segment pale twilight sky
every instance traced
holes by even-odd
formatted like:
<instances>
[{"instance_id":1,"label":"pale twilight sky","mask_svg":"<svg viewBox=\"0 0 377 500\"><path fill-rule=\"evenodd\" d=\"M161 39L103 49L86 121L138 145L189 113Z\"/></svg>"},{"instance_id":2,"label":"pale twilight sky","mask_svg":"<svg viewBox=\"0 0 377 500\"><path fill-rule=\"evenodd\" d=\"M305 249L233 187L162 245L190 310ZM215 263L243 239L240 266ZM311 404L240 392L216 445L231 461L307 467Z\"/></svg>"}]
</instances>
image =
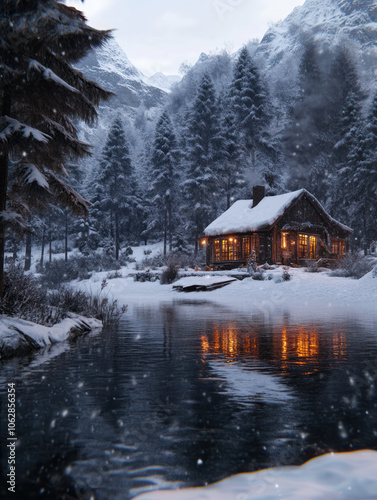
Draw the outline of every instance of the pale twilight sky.
<instances>
[{"instance_id":1,"label":"pale twilight sky","mask_svg":"<svg viewBox=\"0 0 377 500\"><path fill-rule=\"evenodd\" d=\"M79 0L67 0L67 4L72 5L85 13L90 25L99 29L116 29L115 37L133 64L148 76L158 71L168 74L178 74L179 65L183 62L194 64L202 52L208 53L225 48L233 52L237 50L248 41L254 38L261 39L271 24L283 19L296 7L303 4L305 0L87 0L83 3Z\"/></svg>"}]
</instances>

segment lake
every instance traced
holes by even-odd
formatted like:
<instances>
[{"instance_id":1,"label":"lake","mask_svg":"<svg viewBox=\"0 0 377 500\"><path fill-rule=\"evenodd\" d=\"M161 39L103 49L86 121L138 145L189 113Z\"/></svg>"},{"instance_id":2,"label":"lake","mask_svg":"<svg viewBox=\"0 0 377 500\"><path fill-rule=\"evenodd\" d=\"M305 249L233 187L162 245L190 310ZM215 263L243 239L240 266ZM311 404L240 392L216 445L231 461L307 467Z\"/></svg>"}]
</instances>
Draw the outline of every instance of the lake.
<instances>
[{"instance_id":1,"label":"lake","mask_svg":"<svg viewBox=\"0 0 377 500\"><path fill-rule=\"evenodd\" d=\"M56 345L42 365L40 360L49 353L39 353L28 358L6 362L1 366L2 436L6 433L5 383L15 382L17 397L16 433L17 493L8 498L129 499L149 489L204 485L234 474L279 465L296 465L329 451L348 451L368 448L377 450L377 329L375 320L345 315L335 316L325 322L298 320L288 313L239 312L220 304L182 301L132 307L117 328L90 335L72 344ZM2 471L6 467L4 445L2 439Z\"/></svg>"}]
</instances>

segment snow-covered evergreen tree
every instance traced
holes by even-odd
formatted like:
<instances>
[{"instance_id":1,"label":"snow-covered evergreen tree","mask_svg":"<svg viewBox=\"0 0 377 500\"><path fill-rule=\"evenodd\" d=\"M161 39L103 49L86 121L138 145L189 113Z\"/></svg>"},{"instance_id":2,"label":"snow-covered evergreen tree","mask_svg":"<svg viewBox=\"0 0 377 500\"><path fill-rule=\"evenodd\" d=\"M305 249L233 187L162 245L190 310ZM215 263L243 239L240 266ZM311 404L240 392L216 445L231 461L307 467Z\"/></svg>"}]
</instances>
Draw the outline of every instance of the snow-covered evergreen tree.
<instances>
[{"instance_id":1,"label":"snow-covered evergreen tree","mask_svg":"<svg viewBox=\"0 0 377 500\"><path fill-rule=\"evenodd\" d=\"M327 142L327 146L322 149L327 152L329 160L326 172L328 187L328 206L337 209L337 199L341 199L343 195L336 193L339 183L339 172L346 161L349 152L349 148L354 146L350 141L354 134L355 129L354 127L356 122L361 119L360 115L361 111L361 102L364 96L361 90L357 68L351 51L343 46L337 48L331 65L327 83L328 103L328 122L325 131Z\"/></svg>"},{"instance_id":2,"label":"snow-covered evergreen tree","mask_svg":"<svg viewBox=\"0 0 377 500\"><path fill-rule=\"evenodd\" d=\"M361 112L361 105L358 97L352 90L346 98L341 122L340 133L340 140L334 145L334 157L336 173L335 179L336 183L333 187L334 196L332 210L333 214L341 220L352 226L359 226L359 221L356 214L363 200L356 195L357 186L355 183L359 178L365 158L364 125Z\"/></svg>"},{"instance_id":3,"label":"snow-covered evergreen tree","mask_svg":"<svg viewBox=\"0 0 377 500\"><path fill-rule=\"evenodd\" d=\"M355 136L348 153L345 169L343 175L348 186L348 192L351 215L351 222L355 232L354 236L357 240L358 246L364 248L364 254L367 255L371 244L377 237L377 135L377 94L373 99L370 111L368 115L366 127L359 126L354 132Z\"/></svg>"},{"instance_id":4,"label":"snow-covered evergreen tree","mask_svg":"<svg viewBox=\"0 0 377 500\"><path fill-rule=\"evenodd\" d=\"M316 189L315 174L312 170L316 164L316 159L324 150L327 111L328 105L327 88L323 72L320 66L317 46L311 38L305 42L304 51L300 62L298 76L298 84L299 90L296 101L292 105L289 122L285 135L285 151L289 159L290 167L290 188L294 189L304 187L310 189L315 195L324 194Z\"/></svg>"},{"instance_id":5,"label":"snow-covered evergreen tree","mask_svg":"<svg viewBox=\"0 0 377 500\"><path fill-rule=\"evenodd\" d=\"M186 210L188 221L188 232L195 241L195 247L197 252L198 239L203 230L216 215L216 208L221 191L221 186L219 181L220 169L220 156L219 113L215 90L211 78L205 74L198 89L197 95L191 110L189 118L186 157L187 164L186 179L183 184L185 195Z\"/></svg>"},{"instance_id":6,"label":"snow-covered evergreen tree","mask_svg":"<svg viewBox=\"0 0 377 500\"><path fill-rule=\"evenodd\" d=\"M268 132L268 126L270 118L266 86L262 84L261 78L259 72L250 55L246 46L241 51L235 66L233 79L230 90L233 110L237 120L238 130L246 151L251 157L251 166L255 170L259 163L263 166L263 157L273 154L270 138ZM258 163L258 156L262 156Z\"/></svg>"},{"instance_id":7,"label":"snow-covered evergreen tree","mask_svg":"<svg viewBox=\"0 0 377 500\"><path fill-rule=\"evenodd\" d=\"M236 118L232 108L226 103L224 107L224 116L221 123L220 144L221 175L220 178L227 205L224 208L228 209L232 202L245 196L247 196L246 189L245 174L241 151L242 151L239 140L239 134L237 133Z\"/></svg>"},{"instance_id":8,"label":"snow-covered evergreen tree","mask_svg":"<svg viewBox=\"0 0 377 500\"><path fill-rule=\"evenodd\" d=\"M110 129L106 143L102 153L102 157L98 168L96 181L93 187L94 193L92 216L97 220L98 229L104 236L108 236L113 242L115 250L115 258L119 260L121 238L123 234L130 238L134 227L134 220L138 207L137 188L134 176L134 170L132 164L123 126L121 120L117 118Z\"/></svg>"},{"instance_id":9,"label":"snow-covered evergreen tree","mask_svg":"<svg viewBox=\"0 0 377 500\"><path fill-rule=\"evenodd\" d=\"M5 227L8 222L23 228L33 207L46 208L48 200L56 200L79 212L88 210L88 203L70 187L64 179L66 175L64 163L67 158L79 157L89 153L89 146L78 140L73 120L82 119L91 124L96 118L96 106L101 100L110 97L108 93L71 66L86 55L91 48L99 46L108 39L110 33L96 30L87 25L84 16L77 10L67 6L56 0L41 0L32 2L27 0L2 0L0 7L0 211L0 299L3 293L3 267ZM9 171L12 167L12 184L8 186Z\"/></svg>"},{"instance_id":10,"label":"snow-covered evergreen tree","mask_svg":"<svg viewBox=\"0 0 377 500\"><path fill-rule=\"evenodd\" d=\"M179 173L178 172L178 154L176 138L174 133L172 124L167 112L164 112L160 118L156 126L155 136L151 161L151 173L149 193L151 204L149 223L150 228L158 228L163 235L164 245L164 255L166 255L167 249L167 244L169 244L169 251L172 252L173 238L177 221L177 187Z\"/></svg>"}]
</instances>

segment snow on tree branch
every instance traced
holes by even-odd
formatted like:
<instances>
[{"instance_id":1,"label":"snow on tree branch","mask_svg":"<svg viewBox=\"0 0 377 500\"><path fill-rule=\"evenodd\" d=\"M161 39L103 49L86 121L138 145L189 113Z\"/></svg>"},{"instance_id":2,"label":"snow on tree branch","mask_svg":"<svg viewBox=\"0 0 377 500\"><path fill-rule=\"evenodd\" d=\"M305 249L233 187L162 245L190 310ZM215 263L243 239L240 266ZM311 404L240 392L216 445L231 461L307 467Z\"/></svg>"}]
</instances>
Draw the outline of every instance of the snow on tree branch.
<instances>
[{"instance_id":1,"label":"snow on tree branch","mask_svg":"<svg viewBox=\"0 0 377 500\"><path fill-rule=\"evenodd\" d=\"M51 171L46 174L46 179L48 182L51 191L58 200L63 204L70 207L74 212L87 214L89 208L91 204L90 202L86 200L70 186L62 180Z\"/></svg>"},{"instance_id":2,"label":"snow on tree branch","mask_svg":"<svg viewBox=\"0 0 377 500\"><path fill-rule=\"evenodd\" d=\"M29 228L28 227L21 215L19 213L12 211L11 212L7 211L0 211L0 221L6 225L7 226L11 226L19 228L18 229L26 230Z\"/></svg>"},{"instance_id":3,"label":"snow on tree branch","mask_svg":"<svg viewBox=\"0 0 377 500\"><path fill-rule=\"evenodd\" d=\"M49 189L49 184L46 179L46 178L43 174L35 165L31 164L27 164L25 165L24 166L24 172L23 176L25 183L26 184L30 184L34 182L39 186L45 189Z\"/></svg>"},{"instance_id":4,"label":"snow on tree branch","mask_svg":"<svg viewBox=\"0 0 377 500\"><path fill-rule=\"evenodd\" d=\"M25 138L31 138L40 142L47 143L51 138L50 136L44 133L39 130L22 123L15 119L11 118L7 116L0 117L0 129L2 124L4 124L4 127L0 133L0 140L5 143L10 138L16 133L21 133Z\"/></svg>"},{"instance_id":5,"label":"snow on tree branch","mask_svg":"<svg viewBox=\"0 0 377 500\"><path fill-rule=\"evenodd\" d=\"M47 68L38 62L38 61L31 59L29 65L29 71L34 69L35 70L41 73L43 77L47 80L51 80L58 84L75 93L79 93L79 91L75 88L70 85L54 73L51 69Z\"/></svg>"}]
</instances>

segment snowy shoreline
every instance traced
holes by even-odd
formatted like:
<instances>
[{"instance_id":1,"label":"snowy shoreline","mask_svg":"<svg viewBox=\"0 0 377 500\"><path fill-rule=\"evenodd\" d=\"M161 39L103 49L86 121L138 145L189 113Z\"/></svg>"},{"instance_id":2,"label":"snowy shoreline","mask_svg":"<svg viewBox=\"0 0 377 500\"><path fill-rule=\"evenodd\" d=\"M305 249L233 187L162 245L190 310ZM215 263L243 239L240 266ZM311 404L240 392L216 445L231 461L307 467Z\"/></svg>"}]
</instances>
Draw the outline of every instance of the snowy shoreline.
<instances>
[{"instance_id":1,"label":"snowy shoreline","mask_svg":"<svg viewBox=\"0 0 377 500\"><path fill-rule=\"evenodd\" d=\"M5 316L0 316L0 360L4 360L12 358L16 356L28 354L64 341L73 339L86 334L96 328L102 328L102 322L93 318L88 318L70 313L70 315L62 321L50 327L45 326L17 318Z\"/></svg>"},{"instance_id":2,"label":"snowy shoreline","mask_svg":"<svg viewBox=\"0 0 377 500\"><path fill-rule=\"evenodd\" d=\"M344 453L331 453L315 458L300 466L286 466L268 469L252 473L244 473L233 476L208 486L193 488L185 488L178 490L159 490L138 495L134 500L227 500L231 499L240 500L276 500L280 499L291 500L306 500L347 499L351 500L376 499L377 485L376 471L377 463L377 451L363 450L363 451Z\"/></svg>"},{"instance_id":3,"label":"snowy shoreline","mask_svg":"<svg viewBox=\"0 0 377 500\"><path fill-rule=\"evenodd\" d=\"M372 319L377 318L377 286L376 269L370 272L360 279L356 279L330 276L328 272L308 273L302 268L289 268L290 281L282 281L283 267L266 272L272 278L262 281L257 281L250 278L235 281L224 287L210 291L180 292L174 289L174 285L161 285L158 280L153 282L145 282L135 281L128 268L122 268L120 277L108 280L108 290L111 297L117 300L119 305L125 304L130 307L147 306L157 306L161 303L185 301L196 302L211 302L228 308L236 312L261 311L267 314L273 314L283 311L288 311L295 317L302 319L333 319L337 316L365 316ZM107 278L107 272L93 274L89 280L74 282L73 286L91 293L97 293L100 289L102 280ZM206 279L210 280L219 274L198 272L197 275L201 282ZM222 276L230 273L233 277L236 272L220 272ZM194 279L191 275L190 278L184 278L193 283Z\"/></svg>"}]
</instances>

